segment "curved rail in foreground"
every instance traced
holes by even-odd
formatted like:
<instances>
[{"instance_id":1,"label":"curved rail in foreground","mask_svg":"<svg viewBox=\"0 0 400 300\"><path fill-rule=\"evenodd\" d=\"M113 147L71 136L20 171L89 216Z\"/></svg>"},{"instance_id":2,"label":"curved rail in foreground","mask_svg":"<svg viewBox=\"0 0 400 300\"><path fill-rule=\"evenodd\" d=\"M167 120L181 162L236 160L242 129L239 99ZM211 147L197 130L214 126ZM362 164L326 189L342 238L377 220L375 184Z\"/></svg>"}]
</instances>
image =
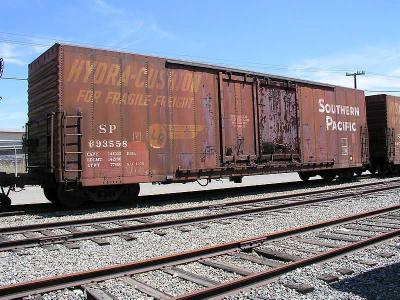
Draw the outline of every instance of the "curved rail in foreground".
<instances>
[{"instance_id":1,"label":"curved rail in foreground","mask_svg":"<svg viewBox=\"0 0 400 300\"><path fill-rule=\"evenodd\" d=\"M272 241L336 225L357 221L391 212L400 210L400 205L388 207L340 218L333 219L323 222L270 233L232 242L202 248L130 263L114 265L102 268L70 274L62 275L0 287L0 298L5 299L12 299L56 290L69 287L80 286L119 277L132 275L171 266L198 261L207 258L251 249ZM354 251L378 242L400 235L400 229L397 228L364 240L330 250L305 259L298 260L272 270L251 274L235 280L226 282L198 291L177 297L177 299L210 299L227 295L242 290L262 285L272 278L297 268L340 256L350 251Z\"/></svg>"}]
</instances>

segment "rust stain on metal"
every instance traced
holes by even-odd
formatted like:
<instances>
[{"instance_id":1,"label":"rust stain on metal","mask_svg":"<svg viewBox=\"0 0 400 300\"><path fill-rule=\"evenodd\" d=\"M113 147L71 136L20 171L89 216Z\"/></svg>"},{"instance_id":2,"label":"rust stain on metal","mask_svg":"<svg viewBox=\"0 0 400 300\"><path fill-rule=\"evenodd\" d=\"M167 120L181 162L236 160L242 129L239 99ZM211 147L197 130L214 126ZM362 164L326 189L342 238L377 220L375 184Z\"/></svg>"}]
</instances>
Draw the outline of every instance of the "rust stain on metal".
<instances>
[{"instance_id":1,"label":"rust stain on metal","mask_svg":"<svg viewBox=\"0 0 400 300\"><path fill-rule=\"evenodd\" d=\"M399 97L382 94L380 95L367 96L366 99L367 114L369 129L370 152L372 168L380 171L393 169L395 165L400 164L400 111L400 97Z\"/></svg>"}]
</instances>

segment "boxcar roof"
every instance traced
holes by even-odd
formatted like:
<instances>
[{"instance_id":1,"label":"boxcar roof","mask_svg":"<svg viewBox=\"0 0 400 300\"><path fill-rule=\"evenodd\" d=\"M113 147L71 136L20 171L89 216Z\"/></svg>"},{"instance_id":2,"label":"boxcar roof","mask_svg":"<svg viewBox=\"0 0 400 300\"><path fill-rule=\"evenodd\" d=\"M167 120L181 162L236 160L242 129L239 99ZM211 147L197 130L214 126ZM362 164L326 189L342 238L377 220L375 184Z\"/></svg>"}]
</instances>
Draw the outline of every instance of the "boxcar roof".
<instances>
[{"instance_id":1,"label":"boxcar roof","mask_svg":"<svg viewBox=\"0 0 400 300\"><path fill-rule=\"evenodd\" d=\"M315 85L332 88L336 87L336 85L307 80L296 78L276 75L248 70L243 69L233 68L213 64L201 63L192 61L188 61L177 59L168 58L159 56L149 55L124 51L118 51L110 49L101 48L95 47L90 47L77 45L64 43L62 44L56 43L31 63L32 64L44 54L54 47L61 46L66 46L80 48L99 50L111 52L116 53L133 54L162 59L166 60L166 63L187 66L197 67L205 69L235 73L252 75L262 77L267 77L272 79L288 81L310 85Z\"/></svg>"}]
</instances>

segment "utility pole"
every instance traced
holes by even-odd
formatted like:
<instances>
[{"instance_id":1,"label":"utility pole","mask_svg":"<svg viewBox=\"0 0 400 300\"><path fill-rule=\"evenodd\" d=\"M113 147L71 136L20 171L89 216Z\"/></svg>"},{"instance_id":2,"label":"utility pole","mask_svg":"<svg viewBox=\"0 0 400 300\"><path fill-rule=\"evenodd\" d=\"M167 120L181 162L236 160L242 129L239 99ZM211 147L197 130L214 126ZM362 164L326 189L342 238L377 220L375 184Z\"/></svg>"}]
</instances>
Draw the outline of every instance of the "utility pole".
<instances>
[{"instance_id":1,"label":"utility pole","mask_svg":"<svg viewBox=\"0 0 400 300\"><path fill-rule=\"evenodd\" d=\"M346 72L346 76L353 76L354 78L354 87L356 90L357 86L357 81L356 77L359 75L365 75L365 71L358 71L354 73L350 73Z\"/></svg>"}]
</instances>

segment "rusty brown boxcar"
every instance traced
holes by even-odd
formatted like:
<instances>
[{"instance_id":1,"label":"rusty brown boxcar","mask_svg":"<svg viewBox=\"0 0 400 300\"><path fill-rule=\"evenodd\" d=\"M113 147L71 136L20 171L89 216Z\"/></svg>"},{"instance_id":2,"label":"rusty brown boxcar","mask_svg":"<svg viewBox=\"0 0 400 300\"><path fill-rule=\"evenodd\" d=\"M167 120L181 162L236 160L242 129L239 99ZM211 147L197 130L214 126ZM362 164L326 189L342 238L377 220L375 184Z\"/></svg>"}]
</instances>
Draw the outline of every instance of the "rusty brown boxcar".
<instances>
[{"instance_id":1,"label":"rusty brown boxcar","mask_svg":"<svg viewBox=\"0 0 400 300\"><path fill-rule=\"evenodd\" d=\"M397 97L383 94L366 97L367 122L369 130L370 152L370 171L373 173L378 172L381 174L385 174L394 171L399 171L400 165L400 97Z\"/></svg>"},{"instance_id":2,"label":"rusty brown boxcar","mask_svg":"<svg viewBox=\"0 0 400 300\"><path fill-rule=\"evenodd\" d=\"M362 170L368 159L368 147L364 95L363 91L260 73L127 53L56 44L29 65L29 120L26 139L29 172L43 187L47 198L70 206L77 205L88 197L96 201L132 199L139 191L139 183L152 182L163 183L195 181L200 178L210 179L228 177L237 182L246 175L296 171L304 181L315 175L319 175L330 181L337 175L345 179Z\"/></svg>"}]
</instances>

